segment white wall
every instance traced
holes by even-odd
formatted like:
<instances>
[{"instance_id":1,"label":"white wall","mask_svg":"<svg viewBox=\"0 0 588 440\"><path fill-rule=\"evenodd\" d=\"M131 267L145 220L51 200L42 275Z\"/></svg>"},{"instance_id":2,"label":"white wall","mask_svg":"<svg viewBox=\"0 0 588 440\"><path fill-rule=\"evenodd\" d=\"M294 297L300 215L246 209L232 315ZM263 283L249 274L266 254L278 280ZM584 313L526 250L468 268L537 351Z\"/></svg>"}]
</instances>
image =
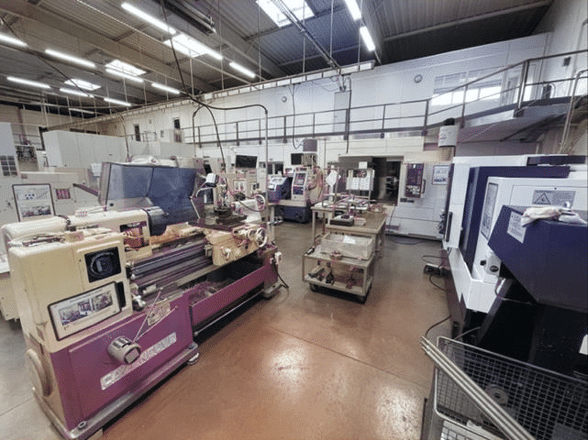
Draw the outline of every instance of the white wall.
<instances>
[{"instance_id":1,"label":"white wall","mask_svg":"<svg viewBox=\"0 0 588 440\"><path fill-rule=\"evenodd\" d=\"M0 122L0 155L7 155L11 156L16 157L16 151L12 135L12 131L10 123Z\"/></svg>"},{"instance_id":2,"label":"white wall","mask_svg":"<svg viewBox=\"0 0 588 440\"><path fill-rule=\"evenodd\" d=\"M9 122L12 128L13 139L16 144L27 141L29 145L34 146L37 150L42 148L41 138L39 129L72 122L80 121L82 119L72 117L23 109L19 107L6 105L0 105L0 121ZM33 166L33 163L23 164L26 166ZM35 164L33 168L37 169Z\"/></svg>"},{"instance_id":3,"label":"white wall","mask_svg":"<svg viewBox=\"0 0 588 440\"><path fill-rule=\"evenodd\" d=\"M496 43L378 67L370 71L364 71L341 77L334 77L230 96L212 101L212 105L222 107L262 104L267 107L270 118L269 129L280 128L269 136L282 134L283 115L296 114L295 125L299 127L312 122L311 112L331 111L336 109L336 97L342 89L351 92L351 107L369 106L428 99L433 95L435 76L487 69L496 70L526 59L543 55L547 38L545 33L515 40ZM173 129L173 119L179 118L187 143L192 141L192 115L196 108L194 104L188 101L183 104L140 115L126 114L124 120L118 119L102 126L100 133L119 136L133 133L135 124L139 125L141 132L154 132L159 138L161 130ZM264 111L259 108L249 108L231 111L214 111L216 120L220 125L221 134L234 132L236 126L223 124L254 119L264 119ZM404 126L423 126L424 104L406 104L389 110L387 116L421 114L418 118L403 121ZM211 116L206 109L200 109L194 121L209 142L213 140L214 133ZM381 108L355 111L354 117L360 118L381 117ZM250 137L243 133L249 129L257 136L258 120L238 125L241 137ZM318 114L316 122L333 123L333 113ZM377 129L381 125L378 121L373 127L367 125L360 128ZM424 79L419 83L414 83L414 77L418 74ZM292 118L288 117L288 125L292 125ZM440 121L449 116L442 115ZM291 128L286 135L291 135Z\"/></svg>"},{"instance_id":4,"label":"white wall","mask_svg":"<svg viewBox=\"0 0 588 440\"><path fill-rule=\"evenodd\" d=\"M114 162L124 161L126 158L126 151L125 140L122 138L64 131L51 131L43 134L46 149L47 153L48 165L54 167L79 168L89 168L90 164L113 161Z\"/></svg>"},{"instance_id":5,"label":"white wall","mask_svg":"<svg viewBox=\"0 0 588 440\"><path fill-rule=\"evenodd\" d=\"M66 116L23 109L15 106L5 105L0 105L0 121L16 124L32 125L40 127L49 127L72 122L81 121L81 118Z\"/></svg>"},{"instance_id":6,"label":"white wall","mask_svg":"<svg viewBox=\"0 0 588 440\"><path fill-rule=\"evenodd\" d=\"M150 142L126 141L121 137L90 134L56 130L44 133L43 137L45 142L48 165L54 167L76 169L90 169L92 164L98 164L104 162L125 162L127 157L152 156L162 159L168 159L172 156L185 157L195 156L194 146L185 144L154 141Z\"/></svg>"},{"instance_id":7,"label":"white wall","mask_svg":"<svg viewBox=\"0 0 588 440\"><path fill-rule=\"evenodd\" d=\"M330 131L335 121L333 110L341 108L349 98L340 91L350 92L351 107L359 107L428 99L433 95L436 76L486 69L496 70L528 58L542 56L548 35L540 34L529 37L486 45L378 67L370 71L364 71L341 77L334 77L235 95L215 100L212 105L222 107L262 104L268 109L270 136L283 135L283 116L288 116L287 125L297 127L297 135L302 133L302 126L313 123L311 112L320 112L315 115L315 123L326 123ZM134 125L138 124L141 132L155 133L159 140L162 132L173 128L173 119L179 118L186 143L192 142L192 116L196 108L193 103L187 101L158 111L135 115L131 113L101 126L100 133L118 136L134 134ZM234 133L236 121L254 120L239 123L240 137L253 137L259 135L259 120L265 128L264 113L260 107L228 111L213 110L222 135ZM392 133L384 139L369 139L350 142L350 149L374 149L373 155L394 155L401 156L415 151L413 145ZM290 154L299 151L300 138L292 142L292 128L287 128L287 142L272 141L269 147L269 159L289 164ZM386 117L418 114L417 118L403 120L402 126L423 127L424 104L405 104L397 107L388 107ZM347 143L338 138L326 141L319 137L319 164L337 160L337 155L347 152ZM266 161L265 144L246 145L242 141L241 146L222 144L227 162L233 161L236 154L250 154L258 156L260 161ZM209 143L214 140L213 122L209 112L202 107L195 116L195 124ZM381 118L382 107L354 110L353 118ZM196 156L221 157L217 146L209 145L202 148L196 147ZM353 128L378 129L382 126L380 121ZM387 127L399 127L401 122L388 122ZM422 81L417 84L414 80L416 75L422 75ZM444 114L437 117L442 120L449 116ZM326 142L328 154L323 154ZM418 145L422 151L422 138Z\"/></svg>"},{"instance_id":8,"label":"white wall","mask_svg":"<svg viewBox=\"0 0 588 440\"><path fill-rule=\"evenodd\" d=\"M588 44L587 27L586 22L588 14L588 8L585 0L555 0L548 12L537 28L536 32L548 32L550 36L546 49L546 54L550 55L578 50L586 49ZM572 56L568 66L564 66L564 57L559 57L544 65L544 74L546 80L562 77L574 77L578 71L587 67L588 56L584 54ZM561 96L570 92L571 83L556 84L557 91L556 95ZM582 81L577 95L586 94L586 81Z\"/></svg>"}]
</instances>

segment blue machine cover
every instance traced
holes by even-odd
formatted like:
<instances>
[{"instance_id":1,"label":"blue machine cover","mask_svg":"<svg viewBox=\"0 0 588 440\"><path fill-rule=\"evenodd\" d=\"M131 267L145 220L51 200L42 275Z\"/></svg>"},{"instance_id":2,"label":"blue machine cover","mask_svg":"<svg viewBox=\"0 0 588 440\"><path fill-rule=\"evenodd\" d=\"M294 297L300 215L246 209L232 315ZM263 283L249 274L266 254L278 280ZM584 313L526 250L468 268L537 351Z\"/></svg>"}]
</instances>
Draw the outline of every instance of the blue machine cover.
<instances>
[{"instance_id":1,"label":"blue machine cover","mask_svg":"<svg viewBox=\"0 0 588 440\"><path fill-rule=\"evenodd\" d=\"M539 303L587 313L588 295L588 226L571 224L550 220L539 220L523 228L518 228L516 224L524 212L525 207L503 206L489 241L489 245L515 277L533 297Z\"/></svg>"}]
</instances>

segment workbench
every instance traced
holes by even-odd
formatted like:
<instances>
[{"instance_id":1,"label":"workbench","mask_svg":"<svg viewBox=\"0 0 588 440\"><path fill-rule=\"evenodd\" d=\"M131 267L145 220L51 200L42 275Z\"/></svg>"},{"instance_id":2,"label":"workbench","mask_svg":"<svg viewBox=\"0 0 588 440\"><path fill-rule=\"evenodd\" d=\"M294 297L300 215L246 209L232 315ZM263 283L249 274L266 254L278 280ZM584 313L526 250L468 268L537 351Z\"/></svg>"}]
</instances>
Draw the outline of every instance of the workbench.
<instances>
[{"instance_id":1,"label":"workbench","mask_svg":"<svg viewBox=\"0 0 588 440\"><path fill-rule=\"evenodd\" d=\"M313 242L316 237L316 218L320 213L327 219L323 226L322 236L326 231L371 237L376 237L376 252L380 252L385 231L384 225L388 214L386 209L382 212L370 212L372 211L359 212L356 216L365 219L365 224L361 226L357 225L348 226L332 225L330 222L333 216L334 210L333 205L324 202L315 204L311 209L312 213L312 236Z\"/></svg>"}]
</instances>

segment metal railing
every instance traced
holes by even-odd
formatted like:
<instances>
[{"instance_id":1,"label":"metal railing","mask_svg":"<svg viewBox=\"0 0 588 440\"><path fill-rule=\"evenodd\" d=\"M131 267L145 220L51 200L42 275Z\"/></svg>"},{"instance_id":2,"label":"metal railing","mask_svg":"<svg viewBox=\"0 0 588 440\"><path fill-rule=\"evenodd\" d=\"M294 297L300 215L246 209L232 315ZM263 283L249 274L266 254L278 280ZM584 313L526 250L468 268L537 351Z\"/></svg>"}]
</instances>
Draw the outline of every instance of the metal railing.
<instances>
[{"instance_id":1,"label":"metal railing","mask_svg":"<svg viewBox=\"0 0 588 440\"><path fill-rule=\"evenodd\" d=\"M550 102L569 102L575 78L558 78L547 81L534 81L533 78L542 76L549 67L550 62L561 59L588 53L586 49L528 59L503 68L432 96L426 99L352 107L341 109L282 115L278 116L253 118L206 125L197 125L192 120L192 126L182 129L181 142L200 146L216 143L219 137L222 143L236 146L262 144L266 138L273 142L290 142L309 137L341 137L346 141L350 136L383 138L390 132L415 132L426 134L429 129L440 126L447 118L454 118L462 127L468 119L509 110L514 117L520 116L525 108Z\"/></svg>"}]
</instances>

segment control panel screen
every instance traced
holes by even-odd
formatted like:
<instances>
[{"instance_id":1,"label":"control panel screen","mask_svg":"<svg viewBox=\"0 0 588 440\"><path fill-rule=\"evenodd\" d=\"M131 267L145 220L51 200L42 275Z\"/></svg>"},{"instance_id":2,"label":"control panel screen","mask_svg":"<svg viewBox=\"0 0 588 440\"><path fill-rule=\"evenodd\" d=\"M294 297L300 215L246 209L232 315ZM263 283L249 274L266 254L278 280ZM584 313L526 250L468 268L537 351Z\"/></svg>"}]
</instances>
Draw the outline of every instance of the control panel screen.
<instances>
[{"instance_id":1,"label":"control panel screen","mask_svg":"<svg viewBox=\"0 0 588 440\"><path fill-rule=\"evenodd\" d=\"M121 309L116 292L115 283L111 283L106 285L56 303L49 305L49 310L53 323L56 335L58 340L85 329L118 313Z\"/></svg>"},{"instance_id":2,"label":"control panel screen","mask_svg":"<svg viewBox=\"0 0 588 440\"><path fill-rule=\"evenodd\" d=\"M294 180L294 185L300 186L304 185L305 181L306 175L305 173L296 173Z\"/></svg>"}]
</instances>

